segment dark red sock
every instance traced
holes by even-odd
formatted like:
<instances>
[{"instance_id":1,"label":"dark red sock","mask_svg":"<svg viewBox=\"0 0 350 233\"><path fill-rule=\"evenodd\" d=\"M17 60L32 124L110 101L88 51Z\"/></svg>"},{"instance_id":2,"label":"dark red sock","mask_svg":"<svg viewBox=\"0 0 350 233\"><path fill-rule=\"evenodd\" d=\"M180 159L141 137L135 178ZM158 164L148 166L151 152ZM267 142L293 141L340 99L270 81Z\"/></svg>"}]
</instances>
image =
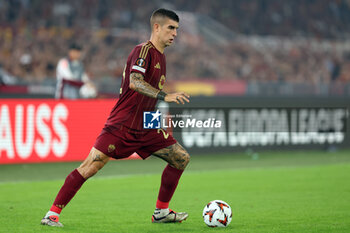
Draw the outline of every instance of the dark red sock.
<instances>
[{"instance_id":1,"label":"dark red sock","mask_svg":"<svg viewBox=\"0 0 350 233\"><path fill-rule=\"evenodd\" d=\"M59 214L61 211L70 201L75 195L82 185L86 180L78 171L79 170L75 169L68 175L63 185L58 193L54 202L50 210Z\"/></svg>"},{"instance_id":2,"label":"dark red sock","mask_svg":"<svg viewBox=\"0 0 350 233\"><path fill-rule=\"evenodd\" d=\"M163 209L168 208L169 204L170 201L174 193L177 186L179 180L183 172L183 170L177 169L172 167L168 164L165 168L163 172L161 180L161 184L159 192L158 199L156 204L156 208Z\"/></svg>"}]
</instances>

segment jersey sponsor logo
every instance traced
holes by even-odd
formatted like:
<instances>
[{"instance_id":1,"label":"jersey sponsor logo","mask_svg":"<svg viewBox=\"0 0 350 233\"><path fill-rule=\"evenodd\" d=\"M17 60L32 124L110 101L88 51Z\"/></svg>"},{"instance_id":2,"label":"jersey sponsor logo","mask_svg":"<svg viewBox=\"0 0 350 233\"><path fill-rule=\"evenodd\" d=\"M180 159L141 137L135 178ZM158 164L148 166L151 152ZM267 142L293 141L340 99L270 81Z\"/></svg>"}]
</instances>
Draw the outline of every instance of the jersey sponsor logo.
<instances>
[{"instance_id":1,"label":"jersey sponsor logo","mask_svg":"<svg viewBox=\"0 0 350 233\"><path fill-rule=\"evenodd\" d=\"M145 111L143 115L143 128L146 129L160 129L161 127L161 114L158 109L157 111Z\"/></svg>"},{"instance_id":2,"label":"jersey sponsor logo","mask_svg":"<svg viewBox=\"0 0 350 233\"><path fill-rule=\"evenodd\" d=\"M155 66L156 69L161 69L159 61Z\"/></svg>"}]
</instances>

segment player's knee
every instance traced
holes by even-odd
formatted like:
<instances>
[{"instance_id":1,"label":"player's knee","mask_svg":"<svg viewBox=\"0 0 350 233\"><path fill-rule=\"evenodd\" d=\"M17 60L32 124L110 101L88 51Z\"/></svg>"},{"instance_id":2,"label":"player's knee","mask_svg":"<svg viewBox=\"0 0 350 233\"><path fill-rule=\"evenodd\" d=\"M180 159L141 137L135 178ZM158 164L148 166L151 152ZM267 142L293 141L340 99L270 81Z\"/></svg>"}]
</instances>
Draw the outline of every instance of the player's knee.
<instances>
[{"instance_id":1,"label":"player's knee","mask_svg":"<svg viewBox=\"0 0 350 233\"><path fill-rule=\"evenodd\" d=\"M187 152L184 156L184 164L183 162L184 167L185 169L190 161L190 156Z\"/></svg>"},{"instance_id":2,"label":"player's knee","mask_svg":"<svg viewBox=\"0 0 350 233\"><path fill-rule=\"evenodd\" d=\"M182 153L181 155L177 156L177 159L175 159L173 166L178 169L183 170L185 169L188 164L190 160L190 155L187 153Z\"/></svg>"},{"instance_id":3,"label":"player's knee","mask_svg":"<svg viewBox=\"0 0 350 233\"><path fill-rule=\"evenodd\" d=\"M78 168L78 170L82 176L86 179L87 179L95 175L95 174L101 169L93 165L89 165L91 166L82 166Z\"/></svg>"},{"instance_id":4,"label":"player's knee","mask_svg":"<svg viewBox=\"0 0 350 233\"><path fill-rule=\"evenodd\" d=\"M97 167L90 167L87 173L89 177L91 177L95 175L99 170Z\"/></svg>"}]
</instances>

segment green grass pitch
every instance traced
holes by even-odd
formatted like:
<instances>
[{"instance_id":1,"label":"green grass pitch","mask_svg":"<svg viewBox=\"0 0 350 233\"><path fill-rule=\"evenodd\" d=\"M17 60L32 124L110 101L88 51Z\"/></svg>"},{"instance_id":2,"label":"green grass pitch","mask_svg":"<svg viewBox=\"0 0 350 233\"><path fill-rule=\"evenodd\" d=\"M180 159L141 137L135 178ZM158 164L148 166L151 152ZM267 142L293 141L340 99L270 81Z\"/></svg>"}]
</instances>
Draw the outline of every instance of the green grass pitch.
<instances>
[{"instance_id":1,"label":"green grass pitch","mask_svg":"<svg viewBox=\"0 0 350 233\"><path fill-rule=\"evenodd\" d=\"M183 175L170 207L177 211L187 211L190 217L181 224L151 224L151 218L159 187L161 172L165 165L164 161L154 158L143 161L111 161L98 175L86 182L78 193L61 214L61 222L66 226L62 229L39 225L41 219L50 206L66 175L80 163L71 163L18 165L0 165L0 232L124 232L174 232L179 233L196 232L231 232L248 233L263 232L272 233L293 232L297 233L304 232L326 233L335 232L350 232L350 150L343 150L332 153L321 151L277 152L264 152L252 155L244 153L239 154L201 155L193 156L189 166ZM231 205L233 212L232 223L226 228L209 228L203 222L201 214L205 204L214 199L222 199Z\"/></svg>"}]
</instances>

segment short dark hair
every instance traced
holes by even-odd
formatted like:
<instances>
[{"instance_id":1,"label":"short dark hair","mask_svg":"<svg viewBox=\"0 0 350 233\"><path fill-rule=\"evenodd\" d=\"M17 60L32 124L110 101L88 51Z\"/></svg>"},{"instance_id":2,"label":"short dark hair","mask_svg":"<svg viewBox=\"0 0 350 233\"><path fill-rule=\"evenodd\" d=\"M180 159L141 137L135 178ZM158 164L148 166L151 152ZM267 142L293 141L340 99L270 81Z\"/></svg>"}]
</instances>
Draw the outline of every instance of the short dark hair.
<instances>
[{"instance_id":1,"label":"short dark hair","mask_svg":"<svg viewBox=\"0 0 350 233\"><path fill-rule=\"evenodd\" d=\"M162 8L155 10L152 14L152 15L150 19L151 27L153 26L155 19L155 18L160 17L166 17L177 22L179 22L179 18L177 14L173 11Z\"/></svg>"},{"instance_id":2,"label":"short dark hair","mask_svg":"<svg viewBox=\"0 0 350 233\"><path fill-rule=\"evenodd\" d=\"M69 47L69 50L76 50L81 51L82 50L82 46L76 43L71 43Z\"/></svg>"}]
</instances>

